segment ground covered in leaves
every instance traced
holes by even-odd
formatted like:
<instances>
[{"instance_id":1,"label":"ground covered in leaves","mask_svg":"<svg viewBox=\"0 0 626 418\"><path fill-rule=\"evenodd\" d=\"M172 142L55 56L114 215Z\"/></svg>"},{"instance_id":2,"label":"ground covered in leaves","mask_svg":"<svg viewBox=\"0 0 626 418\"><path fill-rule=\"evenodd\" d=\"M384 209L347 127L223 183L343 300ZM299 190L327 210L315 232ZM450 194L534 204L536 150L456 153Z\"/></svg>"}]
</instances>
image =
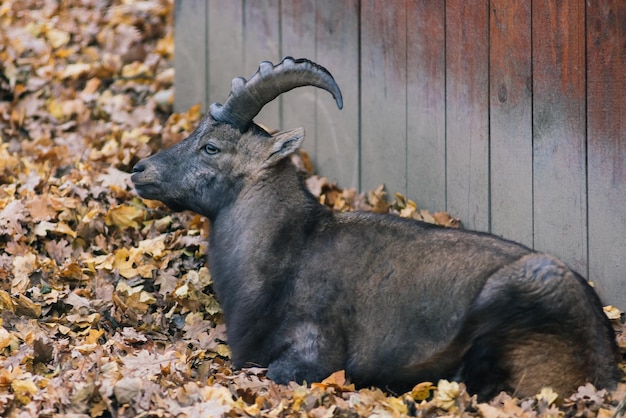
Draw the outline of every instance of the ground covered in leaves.
<instances>
[{"instance_id":1,"label":"ground covered in leaves","mask_svg":"<svg viewBox=\"0 0 626 418\"><path fill-rule=\"evenodd\" d=\"M219 304L212 294L210 274L204 262L209 225L204 218L189 212L172 213L159 203L139 199L130 185L128 172L138 160L185 137L201 116L197 107L184 114L171 113L173 90L172 0L108 1L3 0L0 4L0 350L0 417L88 416L101 417L240 416L426 416L457 415L490 417L511 416L623 416L626 385L621 384L615 392L598 391L588 384L572 396L545 390L530 399L518 399L504 393L489 403L477 403L460 384L445 381L419 384L409 393L393 396L376 389L355 390L339 372L312 386L278 386L265 378L263 369L231 370ZM455 227L459 223L443 212L430 214L398 194L389 206L380 189L363 194L340 189L323 178L311 175L307 183L322 202L336 209L386 211ZM625 347L619 310L606 309L613 318L621 347ZM297 163L310 167L305 155Z\"/></svg>"}]
</instances>

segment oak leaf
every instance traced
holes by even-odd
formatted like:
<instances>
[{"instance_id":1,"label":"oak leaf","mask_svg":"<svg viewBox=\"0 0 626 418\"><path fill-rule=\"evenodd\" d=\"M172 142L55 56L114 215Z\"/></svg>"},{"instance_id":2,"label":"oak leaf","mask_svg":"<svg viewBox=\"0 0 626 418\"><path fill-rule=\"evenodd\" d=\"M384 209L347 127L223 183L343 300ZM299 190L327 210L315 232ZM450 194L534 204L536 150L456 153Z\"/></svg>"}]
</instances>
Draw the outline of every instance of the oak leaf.
<instances>
[{"instance_id":1,"label":"oak leaf","mask_svg":"<svg viewBox=\"0 0 626 418\"><path fill-rule=\"evenodd\" d=\"M25 218L24 214L25 205L19 200L13 200L6 205L0 212L0 235L4 234L15 237L24 235L25 231L22 226L20 221Z\"/></svg>"},{"instance_id":2,"label":"oak leaf","mask_svg":"<svg viewBox=\"0 0 626 418\"><path fill-rule=\"evenodd\" d=\"M446 411L452 412L458 409L456 401L461 393L461 389L458 382L451 382L444 380L440 380L437 385L437 389L434 396L433 403L438 407Z\"/></svg>"},{"instance_id":3,"label":"oak leaf","mask_svg":"<svg viewBox=\"0 0 626 418\"><path fill-rule=\"evenodd\" d=\"M11 289L12 293L24 293L30 286L30 275L38 266L37 258L35 254L29 253L23 256L16 256L13 260L13 268L12 272L14 277L12 281Z\"/></svg>"}]
</instances>

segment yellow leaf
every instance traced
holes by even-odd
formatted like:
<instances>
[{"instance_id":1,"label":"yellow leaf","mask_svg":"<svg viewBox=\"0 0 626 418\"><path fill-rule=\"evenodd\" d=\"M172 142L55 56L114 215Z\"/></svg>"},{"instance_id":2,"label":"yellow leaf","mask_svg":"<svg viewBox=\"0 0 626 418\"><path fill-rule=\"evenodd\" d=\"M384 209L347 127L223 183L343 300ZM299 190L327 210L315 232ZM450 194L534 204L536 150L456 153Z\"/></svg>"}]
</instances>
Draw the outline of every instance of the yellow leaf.
<instances>
[{"instance_id":1,"label":"yellow leaf","mask_svg":"<svg viewBox=\"0 0 626 418\"><path fill-rule=\"evenodd\" d=\"M0 368L0 387L4 388L10 385L16 378L22 374L22 370L18 365L13 368Z\"/></svg>"},{"instance_id":2,"label":"yellow leaf","mask_svg":"<svg viewBox=\"0 0 626 418\"><path fill-rule=\"evenodd\" d=\"M100 330L91 329L89 330L89 334L85 339L85 343L88 344L97 344L100 337L104 334L104 330L100 329Z\"/></svg>"},{"instance_id":3,"label":"yellow leaf","mask_svg":"<svg viewBox=\"0 0 626 418\"><path fill-rule=\"evenodd\" d=\"M64 115L63 112L63 108L62 103L54 99L51 99L47 101L46 106L47 111L55 118L58 119L62 119Z\"/></svg>"},{"instance_id":4,"label":"yellow leaf","mask_svg":"<svg viewBox=\"0 0 626 418\"><path fill-rule=\"evenodd\" d=\"M609 305L603 307L604 312L609 319L612 320L619 320L623 312L619 309L611 305Z\"/></svg>"},{"instance_id":5,"label":"yellow leaf","mask_svg":"<svg viewBox=\"0 0 626 418\"><path fill-rule=\"evenodd\" d=\"M140 241L136 251L140 254L147 254L152 255L152 257L158 258L162 256L165 249L165 242L166 234L163 234L154 238Z\"/></svg>"},{"instance_id":6,"label":"yellow leaf","mask_svg":"<svg viewBox=\"0 0 626 418\"><path fill-rule=\"evenodd\" d=\"M94 352L99 346L99 344L95 343L91 344L83 344L75 346L74 349L80 352L81 354L86 355Z\"/></svg>"},{"instance_id":7,"label":"yellow leaf","mask_svg":"<svg viewBox=\"0 0 626 418\"><path fill-rule=\"evenodd\" d=\"M421 401L426 399L430 397L431 391L437 388L432 382L423 382L418 384L413 388L411 392L411 396L417 401Z\"/></svg>"},{"instance_id":8,"label":"yellow leaf","mask_svg":"<svg viewBox=\"0 0 626 418\"><path fill-rule=\"evenodd\" d=\"M144 134L144 130L138 129L134 129L129 131L125 131L122 133L121 142L123 145L131 141L137 141L144 144L148 143L151 138L151 136ZM129 174L124 173L127 177Z\"/></svg>"},{"instance_id":9,"label":"yellow leaf","mask_svg":"<svg viewBox=\"0 0 626 418\"><path fill-rule=\"evenodd\" d=\"M481 417L486 418L504 418L516 415L508 414L504 411L500 409L486 403L481 403L477 405Z\"/></svg>"},{"instance_id":10,"label":"yellow leaf","mask_svg":"<svg viewBox=\"0 0 626 418\"><path fill-rule=\"evenodd\" d=\"M128 78L137 77L143 75L148 76L151 72L149 67L143 63L135 61L131 63L123 66L122 71L122 76Z\"/></svg>"},{"instance_id":11,"label":"yellow leaf","mask_svg":"<svg viewBox=\"0 0 626 418\"><path fill-rule=\"evenodd\" d=\"M410 201L400 210L400 216L406 218L412 218L415 212L416 214L417 208L414 202Z\"/></svg>"},{"instance_id":12,"label":"yellow leaf","mask_svg":"<svg viewBox=\"0 0 626 418\"><path fill-rule=\"evenodd\" d=\"M143 289L143 285L141 285L134 287L135 288L129 286L125 281L121 280L120 280L115 288L116 292L123 293L127 295L133 295L133 294L141 292Z\"/></svg>"},{"instance_id":13,"label":"yellow leaf","mask_svg":"<svg viewBox=\"0 0 626 418\"><path fill-rule=\"evenodd\" d=\"M0 327L0 350L3 350L10 345L13 339L13 338L12 334L8 332L5 328Z\"/></svg>"},{"instance_id":14,"label":"yellow leaf","mask_svg":"<svg viewBox=\"0 0 626 418\"><path fill-rule=\"evenodd\" d=\"M65 69L58 75L62 79L72 78L75 79L79 77L88 73L92 68L91 64L83 63L76 63L67 65Z\"/></svg>"},{"instance_id":15,"label":"yellow leaf","mask_svg":"<svg viewBox=\"0 0 626 418\"><path fill-rule=\"evenodd\" d=\"M140 276L144 278L151 278L153 277L152 273L157 267L151 264L140 264L135 270L135 274Z\"/></svg>"},{"instance_id":16,"label":"yellow leaf","mask_svg":"<svg viewBox=\"0 0 626 418\"><path fill-rule=\"evenodd\" d=\"M115 253L115 258L113 264L113 268L118 270L119 274L126 278L132 278L138 274L136 268L133 267L133 260L130 259L130 251L126 248L119 248Z\"/></svg>"},{"instance_id":17,"label":"yellow leaf","mask_svg":"<svg viewBox=\"0 0 626 418\"><path fill-rule=\"evenodd\" d=\"M113 265L115 261L115 254L104 254L97 256L93 257L89 257L84 260L84 263L89 266L92 271L95 269L104 269L109 271L113 270Z\"/></svg>"},{"instance_id":18,"label":"yellow leaf","mask_svg":"<svg viewBox=\"0 0 626 418\"><path fill-rule=\"evenodd\" d=\"M100 210L99 208L95 208L93 209L92 209L86 213L85 214L81 220L82 223L88 224L94 219L95 219L98 214L100 214Z\"/></svg>"},{"instance_id":19,"label":"yellow leaf","mask_svg":"<svg viewBox=\"0 0 626 418\"><path fill-rule=\"evenodd\" d=\"M133 311L138 314L146 314L149 308L149 303L142 302L142 297L147 293L143 291L137 294L129 295L125 300L127 308Z\"/></svg>"},{"instance_id":20,"label":"yellow leaf","mask_svg":"<svg viewBox=\"0 0 626 418\"><path fill-rule=\"evenodd\" d=\"M11 382L11 386L15 394L28 394L32 395L38 392L38 388L32 380L26 380L16 379Z\"/></svg>"},{"instance_id":21,"label":"yellow leaf","mask_svg":"<svg viewBox=\"0 0 626 418\"><path fill-rule=\"evenodd\" d=\"M539 394L536 395L537 400L540 401L542 400L546 402L547 406L551 405L557 400L559 395L549 387L544 387Z\"/></svg>"},{"instance_id":22,"label":"yellow leaf","mask_svg":"<svg viewBox=\"0 0 626 418\"><path fill-rule=\"evenodd\" d=\"M406 404L403 399L394 397L388 397L383 403L390 409L394 412L399 413L399 414L404 416L408 413L408 409Z\"/></svg>"},{"instance_id":23,"label":"yellow leaf","mask_svg":"<svg viewBox=\"0 0 626 418\"><path fill-rule=\"evenodd\" d=\"M144 290L142 290L139 295L139 302L147 304L152 304L156 303L156 300L154 296Z\"/></svg>"},{"instance_id":24,"label":"yellow leaf","mask_svg":"<svg viewBox=\"0 0 626 418\"><path fill-rule=\"evenodd\" d=\"M145 215L145 210L137 206L125 205L120 205L110 209L107 213L105 220L106 225L110 226L113 225L123 229L130 227L136 229L140 228L140 223L143 219Z\"/></svg>"},{"instance_id":25,"label":"yellow leaf","mask_svg":"<svg viewBox=\"0 0 626 418\"><path fill-rule=\"evenodd\" d=\"M100 320L100 314L97 313L93 313L88 315L75 314L67 315L67 321L82 328L88 327L92 326Z\"/></svg>"},{"instance_id":26,"label":"yellow leaf","mask_svg":"<svg viewBox=\"0 0 626 418\"><path fill-rule=\"evenodd\" d=\"M388 213L389 205L385 198L386 193L384 190L384 185L381 184L376 190L368 192L368 202L372 207L372 211L378 213Z\"/></svg>"},{"instance_id":27,"label":"yellow leaf","mask_svg":"<svg viewBox=\"0 0 626 418\"><path fill-rule=\"evenodd\" d=\"M70 41L70 36L67 32L53 28L48 28L46 31L46 37L51 46L56 49L66 45Z\"/></svg>"},{"instance_id":28,"label":"yellow leaf","mask_svg":"<svg viewBox=\"0 0 626 418\"><path fill-rule=\"evenodd\" d=\"M63 222L59 222L54 229L54 232L61 233L73 237L71 238L76 238L77 234L76 233L70 226Z\"/></svg>"},{"instance_id":29,"label":"yellow leaf","mask_svg":"<svg viewBox=\"0 0 626 418\"><path fill-rule=\"evenodd\" d=\"M73 237L71 238L76 238L77 234L70 226L63 222L54 223L47 221L41 221L35 226L34 231L37 236L46 236L48 231L54 232L67 235Z\"/></svg>"},{"instance_id":30,"label":"yellow leaf","mask_svg":"<svg viewBox=\"0 0 626 418\"><path fill-rule=\"evenodd\" d=\"M184 284L176 289L174 293L176 297L183 298L188 297L189 291L190 290L188 284Z\"/></svg>"},{"instance_id":31,"label":"yellow leaf","mask_svg":"<svg viewBox=\"0 0 626 418\"><path fill-rule=\"evenodd\" d=\"M447 411L452 411L456 410L456 400L461 392L459 384L456 382L451 382L444 380L439 380L437 387L437 391L435 392L434 403L437 407Z\"/></svg>"},{"instance_id":32,"label":"yellow leaf","mask_svg":"<svg viewBox=\"0 0 626 418\"><path fill-rule=\"evenodd\" d=\"M219 344L216 349L217 354L221 356L221 357L230 358L231 356L231 352L229 347L225 344Z\"/></svg>"},{"instance_id":33,"label":"yellow leaf","mask_svg":"<svg viewBox=\"0 0 626 418\"><path fill-rule=\"evenodd\" d=\"M158 40L155 51L159 54L165 57L169 57L173 56L174 48L174 39L172 35L168 33L168 35Z\"/></svg>"},{"instance_id":34,"label":"yellow leaf","mask_svg":"<svg viewBox=\"0 0 626 418\"><path fill-rule=\"evenodd\" d=\"M430 213L430 212L424 209L422 209L421 211L420 209L420 214L423 221L429 223L434 224L436 223L435 219Z\"/></svg>"},{"instance_id":35,"label":"yellow leaf","mask_svg":"<svg viewBox=\"0 0 626 418\"><path fill-rule=\"evenodd\" d=\"M15 311L15 307L10 295L10 294L5 291L1 290L0 291L0 313L6 310L13 312Z\"/></svg>"},{"instance_id":36,"label":"yellow leaf","mask_svg":"<svg viewBox=\"0 0 626 418\"><path fill-rule=\"evenodd\" d=\"M186 282L192 285L197 289L202 289L208 285L212 284L212 279L209 271L207 267L201 267L198 271L192 270L186 273L183 278Z\"/></svg>"}]
</instances>

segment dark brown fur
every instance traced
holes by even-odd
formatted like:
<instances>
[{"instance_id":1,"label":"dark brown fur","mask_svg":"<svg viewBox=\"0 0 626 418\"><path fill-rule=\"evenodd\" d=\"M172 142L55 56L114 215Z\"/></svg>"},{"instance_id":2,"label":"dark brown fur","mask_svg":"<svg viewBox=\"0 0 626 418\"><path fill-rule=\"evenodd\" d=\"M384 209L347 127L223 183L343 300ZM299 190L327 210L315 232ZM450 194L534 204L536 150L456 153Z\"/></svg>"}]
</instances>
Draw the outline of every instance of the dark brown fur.
<instances>
[{"instance_id":1,"label":"dark brown fur","mask_svg":"<svg viewBox=\"0 0 626 418\"><path fill-rule=\"evenodd\" d=\"M613 332L597 295L584 279L552 256L534 252L519 244L482 233L445 229L394 216L363 213L335 213L322 206L307 190L288 156L300 145L304 132L300 129L271 136L255 125L244 131L213 119L209 113L197 129L184 141L137 164L132 178L141 197L160 200L175 209L191 209L208 217L212 225L209 247L209 263L216 291L223 308L234 366L256 365L269 367L268 376L280 383L317 381L342 368L359 386L374 385L395 390L406 390L422 380L455 379L466 381L469 390L486 399L503 389L519 395L532 395L547 385L564 394L589 381L600 387L612 387L620 377Z\"/></svg>"}]
</instances>

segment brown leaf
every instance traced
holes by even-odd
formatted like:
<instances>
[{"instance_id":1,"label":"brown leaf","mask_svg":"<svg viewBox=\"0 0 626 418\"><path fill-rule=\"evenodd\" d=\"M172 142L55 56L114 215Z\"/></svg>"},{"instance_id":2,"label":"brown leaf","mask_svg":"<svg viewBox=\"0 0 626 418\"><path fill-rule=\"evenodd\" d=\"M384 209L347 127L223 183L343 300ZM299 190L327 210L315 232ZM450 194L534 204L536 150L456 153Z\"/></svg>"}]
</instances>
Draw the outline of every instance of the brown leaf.
<instances>
[{"instance_id":1,"label":"brown leaf","mask_svg":"<svg viewBox=\"0 0 626 418\"><path fill-rule=\"evenodd\" d=\"M12 272L14 277L12 283L11 289L12 293L22 293L26 291L26 289L30 287L30 275L38 266L36 254L29 253L23 256L16 256L13 260L13 268Z\"/></svg>"},{"instance_id":2,"label":"brown leaf","mask_svg":"<svg viewBox=\"0 0 626 418\"><path fill-rule=\"evenodd\" d=\"M33 221L37 222L42 221L48 221L56 217L57 212L50 207L48 200L45 196L40 196L38 195L26 201L25 206L29 213Z\"/></svg>"},{"instance_id":3,"label":"brown leaf","mask_svg":"<svg viewBox=\"0 0 626 418\"><path fill-rule=\"evenodd\" d=\"M20 221L26 217L24 211L25 207L21 201L17 200L13 200L6 205L0 212L0 235L4 234L15 237L24 235L25 231L21 225Z\"/></svg>"}]
</instances>

